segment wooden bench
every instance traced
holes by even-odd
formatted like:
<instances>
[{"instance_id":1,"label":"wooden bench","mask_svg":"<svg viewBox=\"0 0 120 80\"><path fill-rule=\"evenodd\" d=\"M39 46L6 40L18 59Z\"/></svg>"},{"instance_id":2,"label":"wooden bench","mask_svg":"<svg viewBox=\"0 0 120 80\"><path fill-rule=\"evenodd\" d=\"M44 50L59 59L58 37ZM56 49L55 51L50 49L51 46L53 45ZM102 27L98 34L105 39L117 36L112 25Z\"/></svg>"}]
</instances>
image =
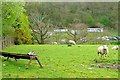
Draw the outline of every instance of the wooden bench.
<instances>
[{"instance_id":1,"label":"wooden bench","mask_svg":"<svg viewBox=\"0 0 120 80\"><path fill-rule=\"evenodd\" d=\"M14 58L16 62L18 58L19 59L26 59L30 60L27 66L27 69L29 67L32 60L37 60L37 61L39 64L41 68L43 68L37 56L35 55L22 54L12 53L4 52L0 52L0 56L1 55L5 57L7 57L7 62L9 58Z\"/></svg>"}]
</instances>

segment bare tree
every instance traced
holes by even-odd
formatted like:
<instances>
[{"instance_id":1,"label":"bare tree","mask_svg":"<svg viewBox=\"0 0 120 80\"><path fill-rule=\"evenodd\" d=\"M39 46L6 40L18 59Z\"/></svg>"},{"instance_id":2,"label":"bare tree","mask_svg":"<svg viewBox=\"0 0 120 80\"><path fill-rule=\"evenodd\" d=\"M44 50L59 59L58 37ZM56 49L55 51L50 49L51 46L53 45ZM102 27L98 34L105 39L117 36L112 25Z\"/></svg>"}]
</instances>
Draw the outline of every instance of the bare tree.
<instances>
[{"instance_id":1,"label":"bare tree","mask_svg":"<svg viewBox=\"0 0 120 80\"><path fill-rule=\"evenodd\" d=\"M88 34L86 28L87 30L87 26L85 24L81 23L75 23L77 24L73 24L71 29L68 30L68 35L72 37L73 40L77 43L78 40L80 40L80 38L85 38L87 35Z\"/></svg>"},{"instance_id":2,"label":"bare tree","mask_svg":"<svg viewBox=\"0 0 120 80\"><path fill-rule=\"evenodd\" d=\"M42 15L36 14L38 15L32 15L32 17L30 18L33 18L29 20L32 20L30 26L33 32L33 35L36 40L37 40L38 44L44 44L46 38L47 39L49 36L47 33L50 26L50 21L49 19L46 23L42 21L47 17Z\"/></svg>"},{"instance_id":3,"label":"bare tree","mask_svg":"<svg viewBox=\"0 0 120 80\"><path fill-rule=\"evenodd\" d=\"M74 29L70 30L72 29L69 29L67 34L71 37L72 37L72 38L76 43L79 39L79 31Z\"/></svg>"}]
</instances>

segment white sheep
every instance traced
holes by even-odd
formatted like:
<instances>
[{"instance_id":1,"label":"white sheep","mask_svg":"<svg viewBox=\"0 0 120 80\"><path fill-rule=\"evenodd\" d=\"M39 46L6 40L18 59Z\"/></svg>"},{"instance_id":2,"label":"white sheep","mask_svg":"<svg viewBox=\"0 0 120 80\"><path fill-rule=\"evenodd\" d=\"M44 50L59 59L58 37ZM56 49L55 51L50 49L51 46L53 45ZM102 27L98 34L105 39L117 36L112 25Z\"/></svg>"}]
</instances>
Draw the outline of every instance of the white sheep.
<instances>
[{"instance_id":1,"label":"white sheep","mask_svg":"<svg viewBox=\"0 0 120 80\"><path fill-rule=\"evenodd\" d=\"M59 43L55 42L52 42L52 44L57 45Z\"/></svg>"},{"instance_id":2,"label":"white sheep","mask_svg":"<svg viewBox=\"0 0 120 80\"><path fill-rule=\"evenodd\" d=\"M69 40L69 43L76 45L75 41L71 40Z\"/></svg>"},{"instance_id":3,"label":"white sheep","mask_svg":"<svg viewBox=\"0 0 120 80\"><path fill-rule=\"evenodd\" d=\"M98 55L101 54L101 58L104 54L105 56L105 58L108 53L109 53L107 45L103 45L103 46L98 47Z\"/></svg>"},{"instance_id":4,"label":"white sheep","mask_svg":"<svg viewBox=\"0 0 120 80\"><path fill-rule=\"evenodd\" d=\"M118 50L119 48L119 46L114 46L113 45L112 50Z\"/></svg>"}]
</instances>

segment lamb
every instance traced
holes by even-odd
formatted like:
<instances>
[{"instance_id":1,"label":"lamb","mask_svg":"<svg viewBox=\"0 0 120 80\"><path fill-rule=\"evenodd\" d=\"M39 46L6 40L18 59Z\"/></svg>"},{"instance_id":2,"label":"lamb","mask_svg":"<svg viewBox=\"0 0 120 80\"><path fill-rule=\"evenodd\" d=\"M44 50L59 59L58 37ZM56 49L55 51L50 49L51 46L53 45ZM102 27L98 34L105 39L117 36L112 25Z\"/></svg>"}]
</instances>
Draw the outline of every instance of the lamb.
<instances>
[{"instance_id":1,"label":"lamb","mask_svg":"<svg viewBox=\"0 0 120 80\"><path fill-rule=\"evenodd\" d=\"M103 45L103 46L98 47L98 56L100 53L102 58L103 56L104 54L105 56L105 58L108 53L109 53L107 45Z\"/></svg>"},{"instance_id":2,"label":"lamb","mask_svg":"<svg viewBox=\"0 0 120 80\"><path fill-rule=\"evenodd\" d=\"M119 48L118 44L117 46L113 46L112 49L113 50L118 50Z\"/></svg>"},{"instance_id":3,"label":"lamb","mask_svg":"<svg viewBox=\"0 0 120 80\"><path fill-rule=\"evenodd\" d=\"M76 45L75 41L71 40L69 40L69 43L72 44Z\"/></svg>"}]
</instances>

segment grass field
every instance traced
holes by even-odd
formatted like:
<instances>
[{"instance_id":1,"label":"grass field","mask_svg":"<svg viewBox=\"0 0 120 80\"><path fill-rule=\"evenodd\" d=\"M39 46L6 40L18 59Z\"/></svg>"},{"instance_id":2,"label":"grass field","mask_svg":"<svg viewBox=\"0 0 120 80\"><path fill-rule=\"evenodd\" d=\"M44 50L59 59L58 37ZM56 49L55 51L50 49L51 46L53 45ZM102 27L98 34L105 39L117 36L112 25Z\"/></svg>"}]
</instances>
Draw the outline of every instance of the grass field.
<instances>
[{"instance_id":1,"label":"grass field","mask_svg":"<svg viewBox=\"0 0 120 80\"><path fill-rule=\"evenodd\" d=\"M118 51L112 51L111 49L113 45L109 45L109 52L108 56L104 59L101 59L97 54L97 49L99 45L78 45L70 47L69 47L66 45L14 45L3 50L3 51L19 53L28 53L30 50L34 50L36 55L38 55L41 62L43 66L43 68L40 68L36 61L32 61L32 63L28 69L25 68L27 63L28 63L28 60L20 59L16 62L15 63L14 59L10 59L9 61L2 62L2 77L5 78L117 78L118 76L118 69L114 68L102 68L96 67L103 63L106 64L116 64L118 61ZM5 58L3 56L2 60L7 58Z\"/></svg>"}]
</instances>

